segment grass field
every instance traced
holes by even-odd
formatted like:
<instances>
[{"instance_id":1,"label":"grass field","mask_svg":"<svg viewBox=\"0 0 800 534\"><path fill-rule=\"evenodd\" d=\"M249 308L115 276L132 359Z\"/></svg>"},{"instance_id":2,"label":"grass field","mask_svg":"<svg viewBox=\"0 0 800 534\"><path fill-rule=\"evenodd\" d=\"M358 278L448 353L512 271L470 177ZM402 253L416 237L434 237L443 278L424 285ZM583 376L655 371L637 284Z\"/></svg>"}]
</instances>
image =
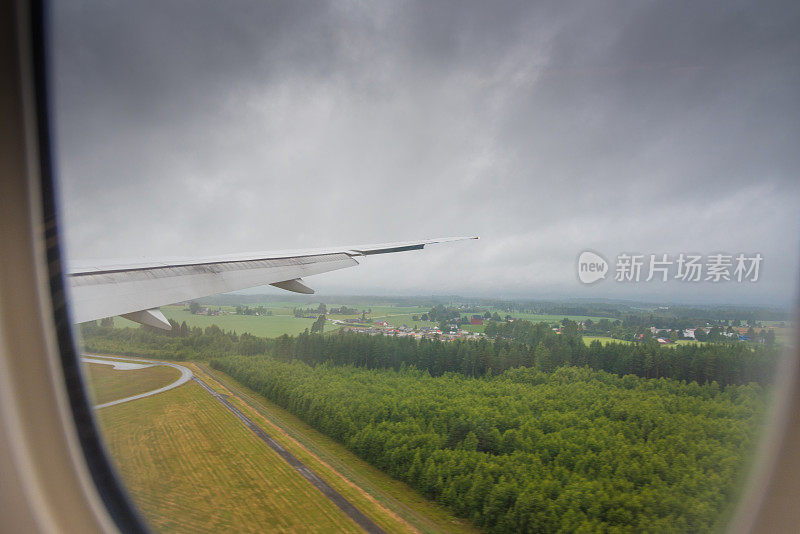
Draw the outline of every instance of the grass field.
<instances>
[{"instance_id":1,"label":"grass field","mask_svg":"<svg viewBox=\"0 0 800 534\"><path fill-rule=\"evenodd\" d=\"M588 345L594 340L598 340L604 345L611 343L631 344L631 341L616 339L610 337L604 336L590 336L584 335L583 338L585 344ZM666 347L672 347L676 345L705 344L701 342L694 340L676 340L674 345L663 345Z\"/></svg>"},{"instance_id":2,"label":"grass field","mask_svg":"<svg viewBox=\"0 0 800 534\"><path fill-rule=\"evenodd\" d=\"M339 443L317 431L292 414L237 382L222 372L211 369L206 364L195 364L191 366L213 386L225 388L226 393L235 395L234 400L238 407L257 421L260 417L271 436L316 472L324 477L327 482L358 507L365 506L371 500L376 501L416 529L423 532L479 532L467 522L453 516L450 512L425 498L404 483L394 479L356 456ZM384 528L391 527L391 523L382 523L375 519Z\"/></svg>"},{"instance_id":3,"label":"grass field","mask_svg":"<svg viewBox=\"0 0 800 534\"><path fill-rule=\"evenodd\" d=\"M615 339L610 337L604 336L591 336L583 335L583 340L586 345L588 345L593 341L598 340L604 345L611 343L631 344L630 341Z\"/></svg>"},{"instance_id":4,"label":"grass field","mask_svg":"<svg viewBox=\"0 0 800 534\"><path fill-rule=\"evenodd\" d=\"M314 319L294 318L291 308L287 308L282 305L269 308L273 311L273 316L235 315L224 315L216 316L194 315L184 310L184 306L162 306L161 310L167 318L180 323L185 321L188 326L204 328L215 324L222 329L235 331L240 334L245 333L263 337L276 337L283 334L296 335L311 327ZM115 326L120 328L129 327L138 328L138 324L120 317L114 317ZM326 326L326 331L333 331L338 327L329 322ZM222 306L220 308L224 310L234 308Z\"/></svg>"},{"instance_id":5,"label":"grass field","mask_svg":"<svg viewBox=\"0 0 800 534\"><path fill-rule=\"evenodd\" d=\"M137 370L114 370L111 365L84 363L86 381L88 385L91 398L94 404L100 404L150 391L167 385L180 378L180 372L174 368L163 366L155 366Z\"/></svg>"},{"instance_id":6,"label":"grass field","mask_svg":"<svg viewBox=\"0 0 800 534\"><path fill-rule=\"evenodd\" d=\"M590 319L595 322L597 322L602 319L602 317L588 316L566 315L540 314L524 313L514 312L509 315L516 318L527 320L535 323L539 322L556 323L560 323L565 318L578 322L585 321L586 319ZM505 313L501 312L497 312L503 317L505 317ZM610 319L613 323L613 319Z\"/></svg>"},{"instance_id":7,"label":"grass field","mask_svg":"<svg viewBox=\"0 0 800 534\"><path fill-rule=\"evenodd\" d=\"M107 446L134 500L155 530L165 532L247 532L262 531L285 532L360 532L359 527L265 444L256 437L216 400L194 382L173 390L132 402L103 409L98 414Z\"/></svg>"},{"instance_id":8,"label":"grass field","mask_svg":"<svg viewBox=\"0 0 800 534\"><path fill-rule=\"evenodd\" d=\"M793 346L796 340L794 328L791 326L767 325L768 330L770 328L774 330L776 334L776 341L783 345Z\"/></svg>"},{"instance_id":9,"label":"grass field","mask_svg":"<svg viewBox=\"0 0 800 534\"><path fill-rule=\"evenodd\" d=\"M163 532L273 531L278 532L359 532L360 528L203 389L191 382L174 390L121 405L104 408L98 415L107 446L135 502L154 529ZM280 443L388 533L415 532L475 532L470 526L424 498L403 484L373 468L321 434L309 438L305 432L316 432L307 427L301 433L307 443L299 443L285 428L272 422L277 414L265 414L266 400L254 410L252 398L245 401L237 396L245 389L230 379L223 384L205 373L206 366L187 364L215 390L230 395L229 399ZM116 371L110 366L86 364L94 388L112 399L128 396L134 383L139 392L165 385L154 381L153 369L167 369L176 373L167 382L177 377L177 371L167 367L151 367L139 370ZM296 425L305 425L287 412L280 415Z\"/></svg>"},{"instance_id":10,"label":"grass field","mask_svg":"<svg viewBox=\"0 0 800 534\"><path fill-rule=\"evenodd\" d=\"M240 334L244 332L263 337L277 337L283 334L296 335L311 327L315 320L294 317L289 309L287 314L277 314L271 316L235 315L208 316L200 315L193 315L179 306L166 306L161 308L166 317L180 323L184 321L191 327L199 327L204 328L215 324L223 330L233 330ZM333 331L339 327L329 322L326 325L326 331Z\"/></svg>"},{"instance_id":11,"label":"grass field","mask_svg":"<svg viewBox=\"0 0 800 534\"><path fill-rule=\"evenodd\" d=\"M311 327L315 319L295 318L293 314L293 308L316 308L318 303L305 304L275 301L247 305L253 308L263 305L274 314L269 316L225 315L215 316L193 315L181 306L164 306L160 308L166 317L180 323L184 321L191 327L206 327L214 324L223 329L266 337L276 337L284 334L296 335ZM348 307L369 311L367 323L378 321L386 321L392 326L429 327L438 326L437 322L413 320L413 315L421 315L430 311L429 307L356 304L349 304ZM559 323L564 317L579 321L589 318L598 321L599 317L570 316L520 313L514 312L512 316L535 322ZM137 324L119 317L114 317L115 327L138 327ZM361 316L353 315L328 314L328 319L344 320ZM464 325L464 329L473 332L483 332L483 326ZM328 321L326 328L327 332L334 331L341 327ZM235 308L231 306L211 306L231 313ZM337 304L329 304L328 309L341 306ZM497 312L504 317L506 312ZM468 317L472 314L461 314ZM491 308L490 312L498 311Z\"/></svg>"}]
</instances>

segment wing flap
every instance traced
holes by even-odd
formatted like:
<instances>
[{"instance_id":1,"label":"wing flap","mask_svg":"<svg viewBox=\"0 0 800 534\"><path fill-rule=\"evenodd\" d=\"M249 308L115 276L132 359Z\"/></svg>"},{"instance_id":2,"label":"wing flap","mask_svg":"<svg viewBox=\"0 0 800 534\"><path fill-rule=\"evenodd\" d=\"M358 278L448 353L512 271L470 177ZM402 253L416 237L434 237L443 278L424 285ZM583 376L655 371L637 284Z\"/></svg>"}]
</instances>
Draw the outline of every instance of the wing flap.
<instances>
[{"instance_id":1,"label":"wing flap","mask_svg":"<svg viewBox=\"0 0 800 534\"><path fill-rule=\"evenodd\" d=\"M314 294L314 290L303 284L302 279L298 279L288 280L280 282L269 284L275 287L289 291L304 294Z\"/></svg>"},{"instance_id":2,"label":"wing flap","mask_svg":"<svg viewBox=\"0 0 800 534\"><path fill-rule=\"evenodd\" d=\"M152 309L148 310L143 310L135 312L123 314L121 316L132 321L150 326L167 330L171 330L172 328L170 323L159 309Z\"/></svg>"}]
</instances>

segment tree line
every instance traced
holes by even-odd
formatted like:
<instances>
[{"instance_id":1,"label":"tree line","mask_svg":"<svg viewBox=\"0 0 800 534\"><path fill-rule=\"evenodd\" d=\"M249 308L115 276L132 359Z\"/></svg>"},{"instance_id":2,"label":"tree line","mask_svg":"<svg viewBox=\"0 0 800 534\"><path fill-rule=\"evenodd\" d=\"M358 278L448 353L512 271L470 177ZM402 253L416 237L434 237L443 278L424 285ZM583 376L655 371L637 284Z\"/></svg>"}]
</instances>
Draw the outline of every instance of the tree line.
<instances>
[{"instance_id":1,"label":"tree line","mask_svg":"<svg viewBox=\"0 0 800 534\"><path fill-rule=\"evenodd\" d=\"M630 374L644 378L671 378L703 384L716 382L723 386L756 382L763 385L771 382L779 352L778 347L737 343L661 347L654 343L633 344L611 343L604 345L597 341L585 344L575 323L567 322L558 335L547 323L532 324L526 321L516 321L493 333L498 339L460 340L449 342L428 339L416 340L409 337L377 336L341 331L325 335L307 333L270 339L224 331L215 325L201 329L175 324L171 333L145 327L134 329L116 329L89 323L82 327L83 337L87 350L146 355L150 354L179 359L208 359L215 356L234 354L252 355L269 354L283 360L296 359L312 365L329 362L338 365L353 365L370 369L414 367L435 376L455 372L470 377L490 376L516 367L531 367L546 371L570 365L606 371L622 376ZM322 332L324 318L315 322L314 330Z\"/></svg>"}]
</instances>

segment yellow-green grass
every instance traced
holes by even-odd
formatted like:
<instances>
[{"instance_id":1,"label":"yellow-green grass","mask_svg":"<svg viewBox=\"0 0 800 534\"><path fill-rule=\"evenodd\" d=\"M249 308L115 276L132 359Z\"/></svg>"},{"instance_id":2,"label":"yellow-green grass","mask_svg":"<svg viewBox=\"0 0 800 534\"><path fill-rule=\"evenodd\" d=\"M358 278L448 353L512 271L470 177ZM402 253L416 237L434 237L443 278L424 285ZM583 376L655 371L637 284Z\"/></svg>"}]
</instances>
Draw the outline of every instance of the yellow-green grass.
<instances>
[{"instance_id":1,"label":"yellow-green grass","mask_svg":"<svg viewBox=\"0 0 800 534\"><path fill-rule=\"evenodd\" d=\"M613 338L606 336L590 336L584 335L583 338L585 344L588 345L593 341L598 340L604 345L611 343L631 344L633 342L626 340L622 340ZM703 344L706 342L701 342L694 340L676 340L675 344L663 345L666 347L672 347L676 345Z\"/></svg>"},{"instance_id":2,"label":"yellow-green grass","mask_svg":"<svg viewBox=\"0 0 800 534\"><path fill-rule=\"evenodd\" d=\"M251 308L262 306L268 308L274 315L264 316L226 314L215 316L193 315L182 305L163 306L161 309L166 317L180 323L185 321L189 327L206 327L214 324L225 330L232 330L238 333L247 333L262 337L277 337L284 334L296 335L311 327L315 319L297 318L293 315L293 308L316 309L319 303L266 302L258 304L247 304ZM367 315L365 323L371 324L377 321L387 321L391 326L428 327L438 326L439 322L412 320L414 315L420 316L430 311L429 307L356 304L349 304L345 306L359 310L372 310ZM511 316L535 322L559 323L565 317L579 322L590 318L597 321L602 318L596 317L521 313L515 312ZM360 314L356 315L329 314L325 329L328 333L344 326L332 323L330 319L344 320L351 318L360 318ZM114 317L115 327L137 327L140 325L119 317ZM467 330L473 332L483 332L483 326L462 325ZM212 308L233 313L235 306L212 306ZM342 307L337 304L327 304L327 309ZM507 312L491 309L490 312L497 311L504 318ZM473 314L461 314L468 317Z\"/></svg>"},{"instance_id":3,"label":"yellow-green grass","mask_svg":"<svg viewBox=\"0 0 800 534\"><path fill-rule=\"evenodd\" d=\"M346 307L362 310L371 311L370 316L376 318L381 316L401 314L422 314L430 311L430 307L410 306L374 305L364 304L351 304ZM335 305L328 305L328 308L339 307Z\"/></svg>"},{"instance_id":4,"label":"yellow-green grass","mask_svg":"<svg viewBox=\"0 0 800 534\"><path fill-rule=\"evenodd\" d=\"M224 385L216 380L197 364L189 364L193 371L215 390L229 396L228 400L259 425L274 439L323 479L350 502L388 533L402 533L418 531L397 514L390 510L366 492L349 481L307 449L284 433L281 429L266 418Z\"/></svg>"},{"instance_id":5,"label":"yellow-green grass","mask_svg":"<svg viewBox=\"0 0 800 534\"><path fill-rule=\"evenodd\" d=\"M776 336L776 340L779 344L786 345L793 345L796 339L794 329L792 326L785 327L768 325L766 329L768 330L771 329L775 331Z\"/></svg>"},{"instance_id":6,"label":"yellow-green grass","mask_svg":"<svg viewBox=\"0 0 800 534\"><path fill-rule=\"evenodd\" d=\"M491 310L491 314L495 311L503 318L505 318L506 313L517 319L522 319L530 321L534 323L542 322L553 323L560 323L565 318L578 322L582 322L588 319L597 322L605 318L602 317L591 316L569 315L545 314L539 314L516 312L506 312L499 310ZM605 319L607 319L613 322L615 319L606 317Z\"/></svg>"},{"instance_id":7,"label":"yellow-green grass","mask_svg":"<svg viewBox=\"0 0 800 534\"><path fill-rule=\"evenodd\" d=\"M241 423L235 416L197 384L191 383L155 396L99 410L98 415L107 447L133 498L145 517L157 532L360 532L359 527L330 501Z\"/></svg>"},{"instance_id":8,"label":"yellow-green grass","mask_svg":"<svg viewBox=\"0 0 800 534\"><path fill-rule=\"evenodd\" d=\"M585 344L588 345L595 340L599 341L604 345L611 343L631 344L631 341L617 339L606 336L590 336L584 335L582 337Z\"/></svg>"},{"instance_id":9,"label":"yellow-green grass","mask_svg":"<svg viewBox=\"0 0 800 534\"><path fill-rule=\"evenodd\" d=\"M423 532L479 532L471 524L456 517L446 509L427 499L402 482L393 478L356 456L340 443L315 430L297 417L255 392L237 382L231 377L204 364L192 364L192 368L212 383L225 387L233 402L255 420L264 425L270 435L321 476L334 488L366 513L364 506L372 500L390 510L404 522ZM386 530L395 531L379 513L370 517Z\"/></svg>"},{"instance_id":10,"label":"yellow-green grass","mask_svg":"<svg viewBox=\"0 0 800 534\"><path fill-rule=\"evenodd\" d=\"M485 330L485 326L483 325L461 324L460 323L459 328L465 330L469 332L478 333L483 333Z\"/></svg>"},{"instance_id":11,"label":"yellow-green grass","mask_svg":"<svg viewBox=\"0 0 800 534\"><path fill-rule=\"evenodd\" d=\"M384 321L388 323L392 326L400 326L405 325L412 328L415 326L420 327L431 327L438 326L439 323L430 321L413 320L413 316L422 316L418 313L408 314L401 314L398 313L392 314L385 315L370 321L370 322L379 321Z\"/></svg>"},{"instance_id":12,"label":"yellow-green grass","mask_svg":"<svg viewBox=\"0 0 800 534\"><path fill-rule=\"evenodd\" d=\"M261 337L277 337L284 334L291 335L296 335L311 327L315 319L297 318L292 315L257 316L251 315L222 315L216 316L194 315L179 306L166 306L161 308L164 315L180 324L185 321L189 327L196 327L205 328L212 325L216 325L223 330L232 330L240 334L247 333ZM138 327L138 324L116 317L114 321L116 327ZM338 329L338 325L335 325L329 321L326 325L326 331L332 331Z\"/></svg>"},{"instance_id":13,"label":"yellow-green grass","mask_svg":"<svg viewBox=\"0 0 800 534\"><path fill-rule=\"evenodd\" d=\"M128 397L163 387L175 381L180 377L180 373L177 369L165 366L154 366L136 370L116 370L110 365L91 363L84 363L85 376L91 398L95 404L101 404L111 401Z\"/></svg>"}]
</instances>

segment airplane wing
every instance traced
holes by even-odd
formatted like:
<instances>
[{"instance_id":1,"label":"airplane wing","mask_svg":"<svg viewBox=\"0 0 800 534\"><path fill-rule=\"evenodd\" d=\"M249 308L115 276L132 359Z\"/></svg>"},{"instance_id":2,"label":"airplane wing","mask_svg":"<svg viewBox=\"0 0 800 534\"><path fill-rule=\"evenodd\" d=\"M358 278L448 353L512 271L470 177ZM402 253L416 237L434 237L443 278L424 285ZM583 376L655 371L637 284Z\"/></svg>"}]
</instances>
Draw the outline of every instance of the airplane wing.
<instances>
[{"instance_id":1,"label":"airplane wing","mask_svg":"<svg viewBox=\"0 0 800 534\"><path fill-rule=\"evenodd\" d=\"M267 284L293 292L313 294L313 290L302 283L304 277L357 265L356 257L421 249L424 245L479 238L475 237L457 237L405 242L349 246L326 249L263 252L220 256L207 258L171 258L143 263L108 262L103 264L72 264L67 275L71 294L70 302L73 320L78 323L119 315L140 323L170 330L170 324L159 310L159 306Z\"/></svg>"}]
</instances>

